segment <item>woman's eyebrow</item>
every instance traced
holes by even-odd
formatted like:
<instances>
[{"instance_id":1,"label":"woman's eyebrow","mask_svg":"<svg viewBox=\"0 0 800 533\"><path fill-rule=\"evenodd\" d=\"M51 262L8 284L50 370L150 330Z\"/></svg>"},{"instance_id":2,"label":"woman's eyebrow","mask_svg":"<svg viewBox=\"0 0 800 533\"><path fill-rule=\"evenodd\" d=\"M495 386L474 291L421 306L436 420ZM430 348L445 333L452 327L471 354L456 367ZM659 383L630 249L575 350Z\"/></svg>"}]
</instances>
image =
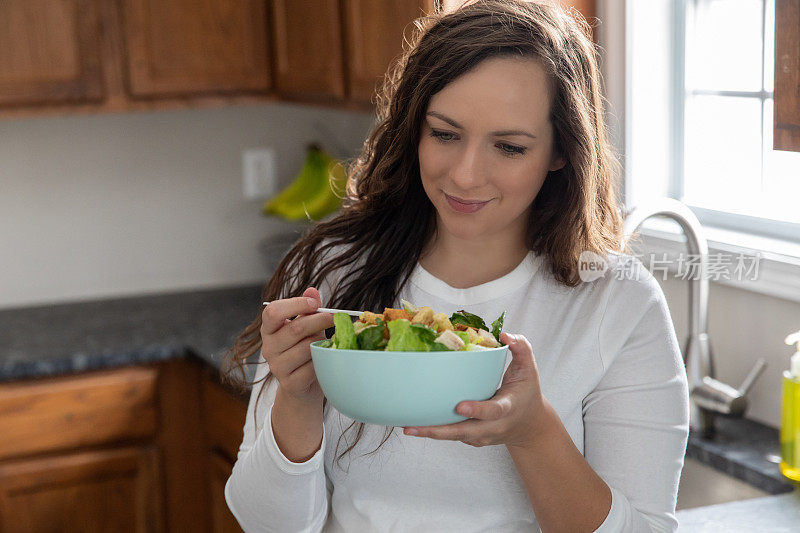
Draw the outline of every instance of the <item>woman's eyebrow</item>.
<instances>
[{"instance_id":1,"label":"woman's eyebrow","mask_svg":"<svg viewBox=\"0 0 800 533\"><path fill-rule=\"evenodd\" d=\"M496 136L503 136L518 135L527 136L533 139L537 139L534 135L524 130L503 130L491 132L491 135ZM459 129L464 129L461 125L452 119L442 114L435 111L428 111L426 114L440 119Z\"/></svg>"}]
</instances>

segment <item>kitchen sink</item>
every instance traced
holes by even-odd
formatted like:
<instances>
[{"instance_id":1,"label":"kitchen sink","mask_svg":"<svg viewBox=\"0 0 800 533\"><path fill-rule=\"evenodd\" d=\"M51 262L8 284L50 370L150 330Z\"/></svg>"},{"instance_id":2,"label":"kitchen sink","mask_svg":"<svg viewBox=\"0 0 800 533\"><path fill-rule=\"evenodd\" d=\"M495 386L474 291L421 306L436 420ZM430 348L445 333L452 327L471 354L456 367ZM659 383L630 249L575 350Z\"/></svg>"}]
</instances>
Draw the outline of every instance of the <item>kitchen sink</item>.
<instances>
[{"instance_id":1,"label":"kitchen sink","mask_svg":"<svg viewBox=\"0 0 800 533\"><path fill-rule=\"evenodd\" d=\"M723 473L696 460L686 457L681 476L676 509L678 510L762 497L770 494L729 475Z\"/></svg>"}]
</instances>

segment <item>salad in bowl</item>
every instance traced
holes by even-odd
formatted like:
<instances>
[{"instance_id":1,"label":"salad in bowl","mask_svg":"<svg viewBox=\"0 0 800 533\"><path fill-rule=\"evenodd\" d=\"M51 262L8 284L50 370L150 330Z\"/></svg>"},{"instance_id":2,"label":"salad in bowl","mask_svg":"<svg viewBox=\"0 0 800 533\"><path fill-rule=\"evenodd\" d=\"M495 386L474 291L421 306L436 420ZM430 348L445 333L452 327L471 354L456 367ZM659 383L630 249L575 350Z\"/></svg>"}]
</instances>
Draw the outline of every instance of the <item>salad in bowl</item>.
<instances>
[{"instance_id":1,"label":"salad in bowl","mask_svg":"<svg viewBox=\"0 0 800 533\"><path fill-rule=\"evenodd\" d=\"M463 310L456 311L448 318L445 313L436 313L429 307L417 307L401 298L402 309L387 308L381 313L363 312L354 324L347 313L338 313L334 314L335 333L331 338L319 344L320 347L354 350L407 351L466 351L485 350L502 346L499 340L499 336L502 329L505 312L491 324L491 331L481 317Z\"/></svg>"},{"instance_id":2,"label":"salad in bowl","mask_svg":"<svg viewBox=\"0 0 800 533\"><path fill-rule=\"evenodd\" d=\"M355 323L347 313L335 313L334 318L335 331L332 338L311 343L311 354L316 377L328 401L341 413L357 421L388 426L421 426L447 424L466 420L454 410L459 402L467 400L486 400L494 395L501 381L508 354L508 347L499 341L505 312L489 326L477 315L460 309L449 317L428 307L417 307L401 299L402 309L385 308L383 313L363 312Z\"/></svg>"}]
</instances>

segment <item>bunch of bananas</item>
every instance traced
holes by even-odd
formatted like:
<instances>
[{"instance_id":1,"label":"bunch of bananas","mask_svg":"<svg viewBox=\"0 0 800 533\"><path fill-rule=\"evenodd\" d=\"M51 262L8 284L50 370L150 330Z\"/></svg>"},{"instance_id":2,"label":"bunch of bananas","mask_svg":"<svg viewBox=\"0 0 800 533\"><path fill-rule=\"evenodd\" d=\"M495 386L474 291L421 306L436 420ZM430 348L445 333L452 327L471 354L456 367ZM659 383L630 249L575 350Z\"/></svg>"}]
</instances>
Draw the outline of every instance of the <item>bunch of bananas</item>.
<instances>
[{"instance_id":1,"label":"bunch of bananas","mask_svg":"<svg viewBox=\"0 0 800 533\"><path fill-rule=\"evenodd\" d=\"M266 215L275 215L283 217L289 220L299 220L304 219L319 220L339 209L344 195L347 176L344 167L337 161L321 149L318 145L313 144L308 147L307 156L303 166L293 182L278 194L264 203L261 211Z\"/></svg>"}]
</instances>

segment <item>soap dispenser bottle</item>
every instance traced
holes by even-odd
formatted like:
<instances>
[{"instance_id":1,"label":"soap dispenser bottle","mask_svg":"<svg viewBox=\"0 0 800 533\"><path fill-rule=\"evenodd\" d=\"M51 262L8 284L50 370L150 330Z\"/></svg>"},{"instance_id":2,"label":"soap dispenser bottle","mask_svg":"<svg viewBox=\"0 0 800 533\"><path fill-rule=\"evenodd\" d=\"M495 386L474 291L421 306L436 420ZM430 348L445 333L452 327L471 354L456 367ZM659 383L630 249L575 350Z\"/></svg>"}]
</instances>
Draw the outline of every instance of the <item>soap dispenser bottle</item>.
<instances>
[{"instance_id":1,"label":"soap dispenser bottle","mask_svg":"<svg viewBox=\"0 0 800 533\"><path fill-rule=\"evenodd\" d=\"M800 330L786 337L785 343L789 345L796 345L796 351L791 358L790 370L783 372L782 407L782 414L780 432L781 456L780 469L784 476L794 481L800 482Z\"/></svg>"}]
</instances>

